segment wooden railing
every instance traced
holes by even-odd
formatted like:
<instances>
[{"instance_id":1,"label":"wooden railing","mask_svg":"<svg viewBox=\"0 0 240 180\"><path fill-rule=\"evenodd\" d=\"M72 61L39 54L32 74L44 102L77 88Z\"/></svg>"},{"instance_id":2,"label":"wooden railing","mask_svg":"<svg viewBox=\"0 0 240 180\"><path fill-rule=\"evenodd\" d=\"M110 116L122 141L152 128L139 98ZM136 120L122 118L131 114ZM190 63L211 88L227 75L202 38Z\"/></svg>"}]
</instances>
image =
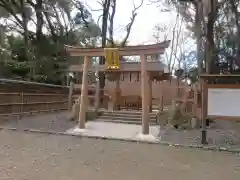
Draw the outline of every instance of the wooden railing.
<instances>
[{"instance_id":1,"label":"wooden railing","mask_svg":"<svg viewBox=\"0 0 240 180\"><path fill-rule=\"evenodd\" d=\"M39 93L49 93L68 94L69 88L68 86L62 86L50 84L38 83L36 82L22 81L7 79L1 79L0 77L0 92L20 92Z\"/></svg>"},{"instance_id":2,"label":"wooden railing","mask_svg":"<svg viewBox=\"0 0 240 180\"><path fill-rule=\"evenodd\" d=\"M66 110L68 107L68 95L66 94L41 93L26 93L22 92L18 93L14 93L0 92L0 116L19 115L29 114L33 113L44 112L60 110Z\"/></svg>"},{"instance_id":3,"label":"wooden railing","mask_svg":"<svg viewBox=\"0 0 240 180\"><path fill-rule=\"evenodd\" d=\"M120 96L122 97L118 97L117 100L116 105L115 105L117 109L129 109L140 110L142 107L142 101L140 96Z\"/></svg>"},{"instance_id":4,"label":"wooden railing","mask_svg":"<svg viewBox=\"0 0 240 180\"><path fill-rule=\"evenodd\" d=\"M34 82L22 81L7 79L0 79L0 118L9 116L13 115L17 115L21 116L22 115L35 113L52 111L61 110L66 110L68 107L68 98L69 86L61 86Z\"/></svg>"},{"instance_id":5,"label":"wooden railing","mask_svg":"<svg viewBox=\"0 0 240 180\"><path fill-rule=\"evenodd\" d=\"M37 93L26 93L20 92L22 93L0 93L0 103L1 101L0 108L0 113L1 115L22 114L34 112L47 111L56 110L67 109L67 103L68 99L66 94L57 94Z\"/></svg>"}]
</instances>

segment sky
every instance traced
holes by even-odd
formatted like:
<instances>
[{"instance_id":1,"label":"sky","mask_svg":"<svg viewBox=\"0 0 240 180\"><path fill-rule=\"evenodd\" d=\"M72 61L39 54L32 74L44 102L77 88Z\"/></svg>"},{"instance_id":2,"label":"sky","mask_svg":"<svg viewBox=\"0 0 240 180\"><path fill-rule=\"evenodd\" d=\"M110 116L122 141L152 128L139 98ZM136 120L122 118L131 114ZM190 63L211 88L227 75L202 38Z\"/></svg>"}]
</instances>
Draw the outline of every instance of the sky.
<instances>
[{"instance_id":1,"label":"sky","mask_svg":"<svg viewBox=\"0 0 240 180\"><path fill-rule=\"evenodd\" d=\"M168 34L167 40L172 40L172 29L176 21L176 12L172 11L168 12L162 12L161 9L166 9L162 6L158 6L157 4L151 4L149 0L144 0L143 6L138 10L138 14L132 28L130 36L128 40L128 45L151 44L156 43L156 39L153 36L154 28L157 24L161 27L167 27L170 25L172 28L168 31L160 34L160 41L164 41L164 36L167 32ZM134 3L137 7L141 2L141 0L117 0L116 11L114 26L115 40L121 41L125 36L126 30L125 32L123 28L129 23ZM98 0L81 0L89 7L94 10L100 9L102 5L98 4ZM184 43L184 48L191 50L195 50L195 41L193 40L188 41L185 45ZM162 57L167 64L169 55L171 52L171 47L166 49L164 57ZM98 17L101 15L102 11L91 11L94 19L97 21ZM178 57L179 55L180 51L176 51ZM176 41L173 42L176 43Z\"/></svg>"},{"instance_id":2,"label":"sky","mask_svg":"<svg viewBox=\"0 0 240 180\"><path fill-rule=\"evenodd\" d=\"M160 12L160 8L155 4L151 4L149 0L143 0L144 2L140 9L137 11L137 15L130 34L130 38L128 40L128 44L131 45L146 44L155 43L153 36L153 30L156 24L161 24L162 27L167 26L171 23L173 24L175 20L176 16L173 12ZM142 0L117 0L116 12L114 25L114 29L115 39L121 41L125 37L126 31L124 29L129 22L134 5L139 6ZM100 9L101 5L97 2L102 0L100 0L81 0L83 3L92 9ZM101 15L102 11L91 11L91 12L96 22L98 18ZM28 25L30 29L35 29L35 25L33 23L29 23ZM100 24L101 26L101 21Z\"/></svg>"},{"instance_id":3,"label":"sky","mask_svg":"<svg viewBox=\"0 0 240 180\"><path fill-rule=\"evenodd\" d=\"M160 12L160 8L155 5L157 4L150 4L148 0L144 0L144 3L142 7L138 10L138 14L134 23L130 36L129 40L129 44L133 45L140 44L154 43L153 32L154 26L157 24L162 24L163 27L168 24L172 22L174 22L176 16L172 13L166 12ZM124 27L130 22L130 19L133 7L133 3L137 6L140 4L141 0L117 0L117 5L115 19L115 25L114 30L116 38L116 39L121 40L125 35L126 31L124 31ZM83 0L85 4L86 4L90 7L95 10L101 8L101 5L97 4L97 0ZM93 11L92 12L93 18L97 21L98 18L101 14L101 12Z\"/></svg>"}]
</instances>

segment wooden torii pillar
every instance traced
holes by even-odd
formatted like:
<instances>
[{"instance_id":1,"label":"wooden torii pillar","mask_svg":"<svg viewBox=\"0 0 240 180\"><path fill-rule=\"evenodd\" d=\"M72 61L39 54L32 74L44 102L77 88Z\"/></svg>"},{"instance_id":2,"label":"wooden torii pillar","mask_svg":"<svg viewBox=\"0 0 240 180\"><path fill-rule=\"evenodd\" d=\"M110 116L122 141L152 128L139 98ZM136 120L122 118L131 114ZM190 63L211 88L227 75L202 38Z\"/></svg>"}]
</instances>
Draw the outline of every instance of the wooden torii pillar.
<instances>
[{"instance_id":1,"label":"wooden torii pillar","mask_svg":"<svg viewBox=\"0 0 240 180\"><path fill-rule=\"evenodd\" d=\"M148 76L148 80L149 92L148 93L149 99L148 103L149 101L148 107L149 105L149 113L151 113L153 109L152 104L152 81L151 74L149 71Z\"/></svg>"},{"instance_id":2,"label":"wooden torii pillar","mask_svg":"<svg viewBox=\"0 0 240 180\"><path fill-rule=\"evenodd\" d=\"M148 80L148 76L146 68L146 58L145 54L141 54L140 56L141 64L141 86L142 104L142 134L149 134L149 116L148 111L149 113L149 108L148 103L149 105L149 91Z\"/></svg>"},{"instance_id":3,"label":"wooden torii pillar","mask_svg":"<svg viewBox=\"0 0 240 180\"><path fill-rule=\"evenodd\" d=\"M81 129L85 129L85 124L86 114L88 102L88 67L90 63L91 58L89 56L85 56L84 59L83 74L82 79L82 83L80 99L80 103L79 120L79 128Z\"/></svg>"},{"instance_id":4,"label":"wooden torii pillar","mask_svg":"<svg viewBox=\"0 0 240 180\"><path fill-rule=\"evenodd\" d=\"M96 113L98 111L100 103L100 97L99 99L100 89L100 82L98 78L97 80L95 94L95 99L94 103L95 102L94 106ZM96 73L98 76L99 72L99 64L98 62L97 67Z\"/></svg>"}]
</instances>

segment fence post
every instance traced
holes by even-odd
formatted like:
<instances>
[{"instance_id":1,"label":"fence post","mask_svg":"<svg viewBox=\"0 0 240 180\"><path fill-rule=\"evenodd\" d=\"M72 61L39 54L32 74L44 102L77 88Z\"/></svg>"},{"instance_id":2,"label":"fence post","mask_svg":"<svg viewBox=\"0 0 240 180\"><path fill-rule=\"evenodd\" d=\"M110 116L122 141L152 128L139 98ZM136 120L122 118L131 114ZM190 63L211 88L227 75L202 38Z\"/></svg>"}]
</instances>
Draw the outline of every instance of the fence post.
<instances>
[{"instance_id":1,"label":"fence post","mask_svg":"<svg viewBox=\"0 0 240 180\"><path fill-rule=\"evenodd\" d=\"M71 80L69 88L68 102L68 110L71 111L72 107L72 97L74 86L74 84Z\"/></svg>"},{"instance_id":2,"label":"fence post","mask_svg":"<svg viewBox=\"0 0 240 180\"><path fill-rule=\"evenodd\" d=\"M21 92L20 94L21 100L20 109L20 113L18 117L18 120L21 119L23 110L24 96L24 92Z\"/></svg>"},{"instance_id":3,"label":"fence post","mask_svg":"<svg viewBox=\"0 0 240 180\"><path fill-rule=\"evenodd\" d=\"M161 87L160 91L160 95L158 105L158 109L160 113L162 113L164 108L164 106L163 99L164 101L163 96L163 87Z\"/></svg>"}]
</instances>

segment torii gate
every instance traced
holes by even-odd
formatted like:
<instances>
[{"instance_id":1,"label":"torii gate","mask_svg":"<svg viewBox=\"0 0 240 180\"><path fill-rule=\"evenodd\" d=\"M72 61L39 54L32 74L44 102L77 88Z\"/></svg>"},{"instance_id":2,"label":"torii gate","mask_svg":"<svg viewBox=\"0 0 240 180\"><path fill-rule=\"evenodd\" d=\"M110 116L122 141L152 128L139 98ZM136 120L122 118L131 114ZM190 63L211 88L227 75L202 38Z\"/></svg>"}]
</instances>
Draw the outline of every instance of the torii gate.
<instances>
[{"instance_id":1,"label":"torii gate","mask_svg":"<svg viewBox=\"0 0 240 180\"><path fill-rule=\"evenodd\" d=\"M114 48L115 53L117 51L118 56L140 56L141 66L141 85L142 107L142 134L149 134L149 117L148 113L149 97L148 93L149 89L148 82L149 76L148 78L147 69L146 56L150 55L163 54L170 43L170 41L166 41L161 43L149 45L130 46L124 47ZM82 78L81 97L80 101L79 124L79 129L85 129L85 115L87 108L86 103L87 105L88 87L88 71L89 63L92 57L98 57L106 55L106 49L102 48L85 48L70 46L66 45L65 47L70 56L80 56L84 57L83 74ZM119 67L119 62L113 61L111 67L118 69L115 71L121 71L121 67ZM109 64L107 64L106 70L109 68ZM98 94L100 93L96 92Z\"/></svg>"}]
</instances>

